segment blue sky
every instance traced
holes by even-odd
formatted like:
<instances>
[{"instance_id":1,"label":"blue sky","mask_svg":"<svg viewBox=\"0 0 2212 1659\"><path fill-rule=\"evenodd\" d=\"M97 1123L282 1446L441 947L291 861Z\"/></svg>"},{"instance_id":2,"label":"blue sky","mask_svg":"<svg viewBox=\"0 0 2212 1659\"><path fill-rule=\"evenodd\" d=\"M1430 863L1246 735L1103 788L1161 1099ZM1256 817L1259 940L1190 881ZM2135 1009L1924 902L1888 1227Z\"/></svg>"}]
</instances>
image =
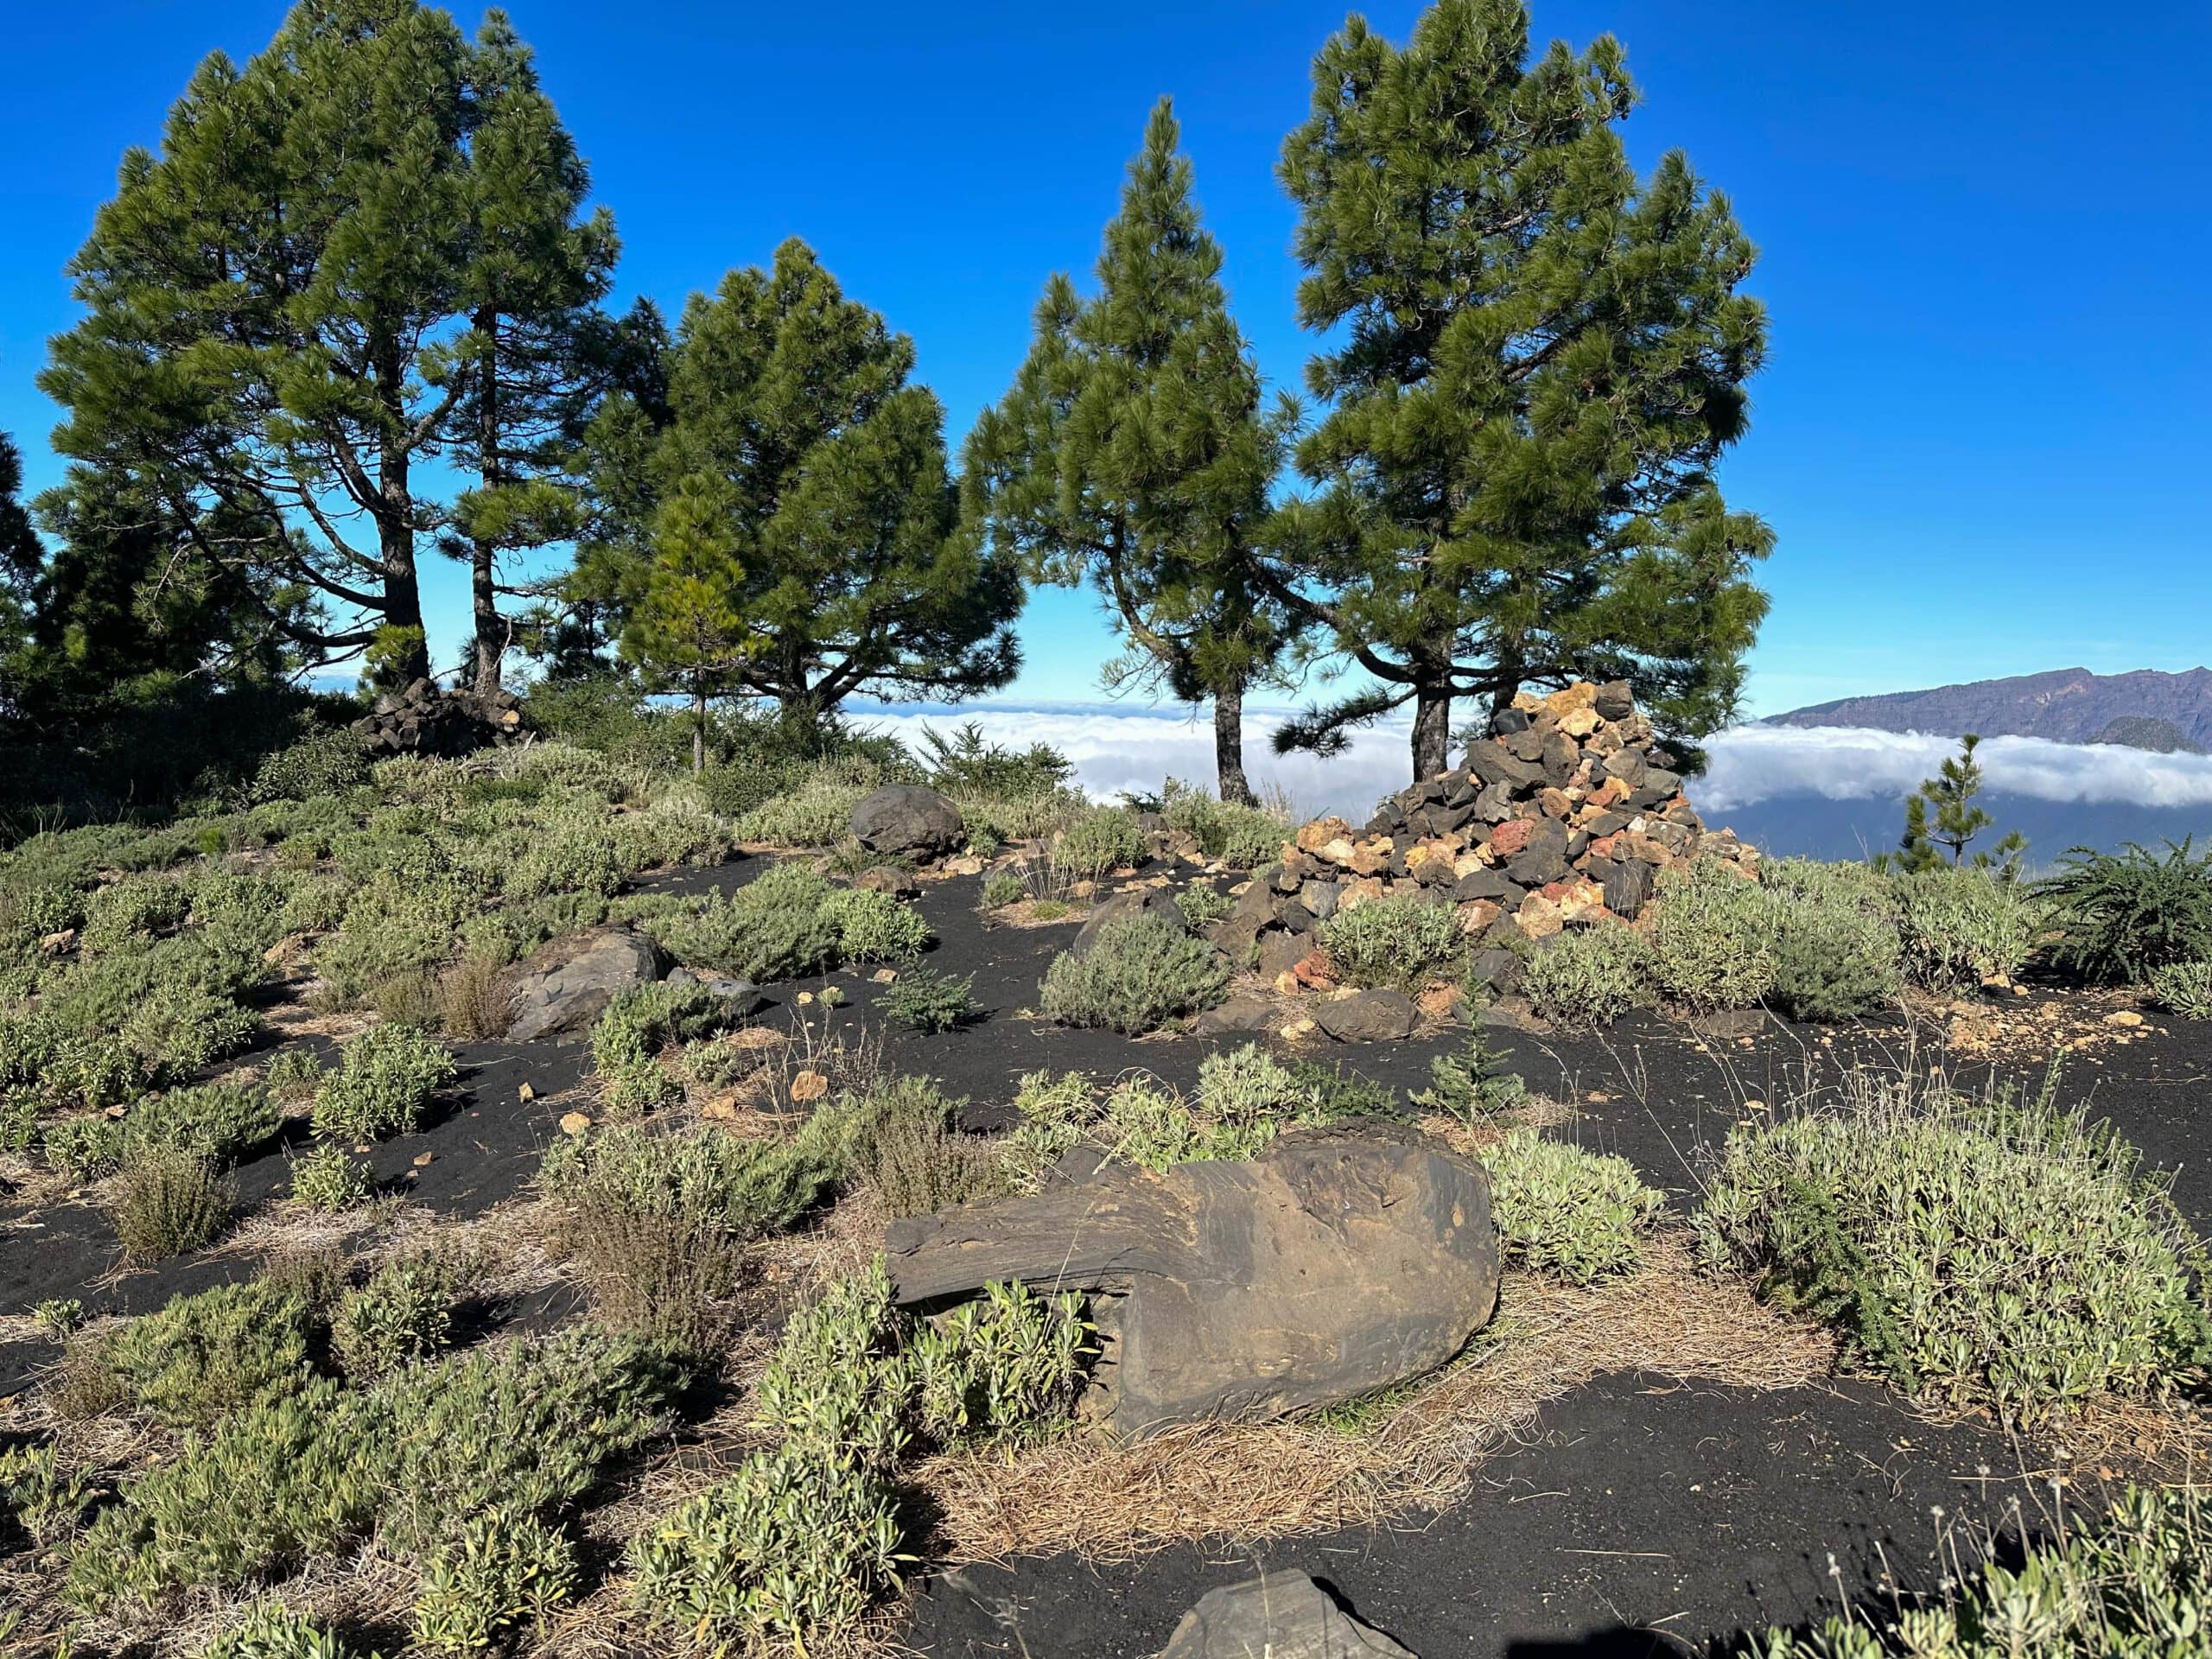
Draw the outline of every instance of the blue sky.
<instances>
[{"instance_id":1,"label":"blue sky","mask_svg":"<svg viewBox=\"0 0 2212 1659\"><path fill-rule=\"evenodd\" d=\"M1765 514L1780 537L1765 575L1775 608L1753 660L1751 713L1852 694L2062 666L2187 668L2205 660L2212 546L2202 509L2212 337L2203 321L2212 107L2190 74L2212 45L2212 11L2196 0L2085 10L2037 1L1868 4L1814 0L1537 0L1537 37L1618 35L1646 99L1625 131L1640 165L1675 144L1731 196L1764 256L1751 284L1773 313L1772 365L1755 385L1755 426L1724 475L1732 500ZM1151 101L1173 94L1240 317L1270 378L1295 387L1308 347L1293 317L1292 212L1272 178L1282 134L1304 116L1310 57L1344 14L1308 0L1187 0L1175 7L1059 8L1026 3L780 5L518 0L511 7L623 233L620 290L667 304L802 234L848 286L917 340L921 374L946 400L955 443L1021 360L1035 295L1052 269L1088 270ZM73 317L62 273L129 143L150 141L198 58L217 46L245 56L267 42L284 9L264 0L198 3L74 0L11 17L10 94L0 105L0 427L22 439L34 488L55 476L44 437L56 415L32 385L47 337ZM1086 596L1043 593L1025 616L1023 698L1086 699L1114 641ZM449 568L434 578L435 644L457 636L465 591ZM1421 8L1393 0L1367 15L1401 39Z\"/></svg>"}]
</instances>

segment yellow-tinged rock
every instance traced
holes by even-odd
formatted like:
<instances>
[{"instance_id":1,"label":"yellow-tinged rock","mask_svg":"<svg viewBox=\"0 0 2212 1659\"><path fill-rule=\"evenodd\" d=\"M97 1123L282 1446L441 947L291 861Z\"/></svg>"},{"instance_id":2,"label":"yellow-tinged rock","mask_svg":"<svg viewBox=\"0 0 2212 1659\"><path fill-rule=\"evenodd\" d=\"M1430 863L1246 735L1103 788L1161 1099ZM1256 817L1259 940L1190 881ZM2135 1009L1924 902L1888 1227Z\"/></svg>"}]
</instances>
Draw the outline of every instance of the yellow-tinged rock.
<instances>
[{"instance_id":1,"label":"yellow-tinged rock","mask_svg":"<svg viewBox=\"0 0 2212 1659\"><path fill-rule=\"evenodd\" d=\"M2117 1027L2133 1027L2144 1025L2144 1015L2133 1010L2119 1010L2106 1015L2102 1023Z\"/></svg>"},{"instance_id":2,"label":"yellow-tinged rock","mask_svg":"<svg viewBox=\"0 0 2212 1659\"><path fill-rule=\"evenodd\" d=\"M1295 994L1300 989L1300 984L1294 973L1287 970L1277 975L1273 981L1273 988L1278 992L1287 995Z\"/></svg>"},{"instance_id":3,"label":"yellow-tinged rock","mask_svg":"<svg viewBox=\"0 0 2212 1659\"><path fill-rule=\"evenodd\" d=\"M1539 893L1529 893L1523 900L1515 918L1522 930L1530 939L1541 939L1558 934L1565 925L1565 918L1560 906Z\"/></svg>"},{"instance_id":4,"label":"yellow-tinged rock","mask_svg":"<svg viewBox=\"0 0 2212 1659\"><path fill-rule=\"evenodd\" d=\"M518 1101L524 1103L533 1102L537 1097L537 1092L532 1084L526 1081L518 1085L517 1093Z\"/></svg>"},{"instance_id":5,"label":"yellow-tinged rock","mask_svg":"<svg viewBox=\"0 0 2212 1659\"><path fill-rule=\"evenodd\" d=\"M572 1136L582 1135L593 1126L593 1119L582 1111L571 1111L563 1115L559 1121L558 1127L563 1134Z\"/></svg>"},{"instance_id":6,"label":"yellow-tinged rock","mask_svg":"<svg viewBox=\"0 0 2212 1659\"><path fill-rule=\"evenodd\" d=\"M825 1075L811 1068L800 1070L792 1078L789 1091L790 1098L796 1103L808 1103L823 1098L828 1093L829 1081Z\"/></svg>"},{"instance_id":7,"label":"yellow-tinged rock","mask_svg":"<svg viewBox=\"0 0 2212 1659\"><path fill-rule=\"evenodd\" d=\"M888 984L895 982L899 977L898 969L884 966L875 970L870 976L873 982L882 984Z\"/></svg>"},{"instance_id":8,"label":"yellow-tinged rock","mask_svg":"<svg viewBox=\"0 0 2212 1659\"><path fill-rule=\"evenodd\" d=\"M1567 710L1560 718L1560 729L1569 736L1579 739L1588 736L1596 730L1600 720L1593 707L1583 706Z\"/></svg>"},{"instance_id":9,"label":"yellow-tinged rock","mask_svg":"<svg viewBox=\"0 0 2212 1659\"><path fill-rule=\"evenodd\" d=\"M1585 681L1575 683L1552 693L1541 700L1541 705L1562 719L1578 709L1592 709L1594 724L1594 703L1598 689L1593 683Z\"/></svg>"}]
</instances>

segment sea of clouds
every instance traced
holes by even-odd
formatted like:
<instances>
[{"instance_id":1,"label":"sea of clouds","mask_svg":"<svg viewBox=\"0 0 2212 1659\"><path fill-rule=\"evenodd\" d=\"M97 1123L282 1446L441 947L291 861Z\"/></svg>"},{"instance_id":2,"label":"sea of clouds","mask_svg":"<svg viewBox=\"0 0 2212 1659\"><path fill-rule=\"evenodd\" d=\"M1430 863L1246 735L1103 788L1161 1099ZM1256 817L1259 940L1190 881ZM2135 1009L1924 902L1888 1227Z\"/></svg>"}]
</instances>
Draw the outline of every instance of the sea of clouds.
<instances>
[{"instance_id":1,"label":"sea of clouds","mask_svg":"<svg viewBox=\"0 0 2212 1659\"><path fill-rule=\"evenodd\" d=\"M994 742L1015 747L1046 742L1071 757L1082 786L1096 798L1110 799L1124 791L1154 793L1167 777L1210 785L1215 772L1210 716L1108 706L1015 707L977 703L949 710L882 709L857 715L857 723L919 746L924 726L947 733L972 721ZM1900 800L1958 749L1952 737L1849 728L1750 725L1726 730L1708 740L1709 768L1690 788L1692 801L1710 816L1781 798L1814 796L1830 800ZM1985 740L1979 752L1991 793L2050 802L2212 808L2212 755L2152 753L2118 747L2067 745L2034 738L1999 736ZM1346 751L1338 756L1275 755L1268 741L1283 712L1248 711L1245 748L1248 771L1256 785L1285 791L1302 817L1333 811L1360 819L1409 778L1408 722L1389 720L1354 733Z\"/></svg>"}]
</instances>

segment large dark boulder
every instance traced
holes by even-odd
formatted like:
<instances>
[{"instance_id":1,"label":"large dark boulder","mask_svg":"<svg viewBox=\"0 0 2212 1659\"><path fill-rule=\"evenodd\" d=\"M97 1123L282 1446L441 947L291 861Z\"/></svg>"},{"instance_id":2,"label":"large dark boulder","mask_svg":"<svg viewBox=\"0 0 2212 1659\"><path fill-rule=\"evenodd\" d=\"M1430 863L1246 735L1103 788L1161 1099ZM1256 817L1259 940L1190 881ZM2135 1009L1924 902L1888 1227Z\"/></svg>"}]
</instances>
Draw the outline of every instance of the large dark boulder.
<instances>
[{"instance_id":1,"label":"large dark boulder","mask_svg":"<svg viewBox=\"0 0 2212 1659\"><path fill-rule=\"evenodd\" d=\"M1332 1039L1341 1042L1401 1041L1410 1035L1418 1020L1418 1010L1411 1000L1401 992L1386 989L1358 990L1319 1000L1310 1008L1318 1027Z\"/></svg>"},{"instance_id":2,"label":"large dark boulder","mask_svg":"<svg viewBox=\"0 0 2212 1659\"><path fill-rule=\"evenodd\" d=\"M888 1266L901 1304L936 1304L972 1294L989 1282L1020 1279L1041 1290L1071 1289L1101 1295L1096 1316L1109 1348L1100 1374L1109 1426L1133 1438L1203 1419L1262 1420L1349 1398L1430 1372L1452 1357L1495 1311L1499 1260L1485 1173L1408 1125L1372 1121L1284 1135L1252 1160L1182 1164L1163 1173L1114 1164L1033 1196L893 1224L885 1237Z\"/></svg>"},{"instance_id":3,"label":"large dark boulder","mask_svg":"<svg viewBox=\"0 0 2212 1659\"><path fill-rule=\"evenodd\" d=\"M667 960L654 941L625 926L594 929L554 942L520 969L512 988L512 1016L506 1033L508 1041L523 1042L550 1037L572 1038L589 1030L619 992L663 978Z\"/></svg>"},{"instance_id":4,"label":"large dark boulder","mask_svg":"<svg viewBox=\"0 0 2212 1659\"><path fill-rule=\"evenodd\" d=\"M850 823L854 836L868 850L887 855L931 858L956 851L967 841L960 810L945 796L923 785L896 784L883 785L866 795L853 808Z\"/></svg>"},{"instance_id":5,"label":"large dark boulder","mask_svg":"<svg viewBox=\"0 0 2212 1659\"><path fill-rule=\"evenodd\" d=\"M1171 892L1163 888L1147 888L1114 895L1097 906L1068 947L1070 954L1080 957L1090 950L1104 928L1116 921L1144 915L1155 917L1185 933L1191 931L1189 923Z\"/></svg>"},{"instance_id":6,"label":"large dark boulder","mask_svg":"<svg viewBox=\"0 0 2212 1659\"><path fill-rule=\"evenodd\" d=\"M1307 1573L1294 1571L1211 1590L1182 1618L1158 1659L1415 1659L1408 1649L1349 1613Z\"/></svg>"}]
</instances>

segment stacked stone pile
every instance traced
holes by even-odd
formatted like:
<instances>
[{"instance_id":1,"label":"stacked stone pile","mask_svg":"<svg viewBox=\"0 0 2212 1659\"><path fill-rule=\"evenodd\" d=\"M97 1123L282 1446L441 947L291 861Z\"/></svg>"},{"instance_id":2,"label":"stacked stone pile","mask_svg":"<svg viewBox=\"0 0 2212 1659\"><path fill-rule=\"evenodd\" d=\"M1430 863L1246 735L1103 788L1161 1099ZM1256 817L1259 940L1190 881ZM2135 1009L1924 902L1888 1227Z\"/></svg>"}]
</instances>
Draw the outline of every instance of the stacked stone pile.
<instances>
[{"instance_id":1,"label":"stacked stone pile","mask_svg":"<svg viewBox=\"0 0 2212 1659\"><path fill-rule=\"evenodd\" d=\"M1389 798L1362 830L1334 817L1305 824L1284 847L1281 861L1257 873L1214 937L1236 959L1249 960L1256 947L1262 970L1273 977L1306 958L1313 931L1340 910L1394 894L1455 907L1463 931L1495 947L1543 940L1569 926L1637 918L1662 870L1689 858L1719 858L1749 876L1758 855L1727 832L1708 833L1682 792L1682 780L1624 683L1578 683L1543 698L1524 693L1493 720L1491 736L1471 746L1464 765Z\"/></svg>"},{"instance_id":2,"label":"stacked stone pile","mask_svg":"<svg viewBox=\"0 0 2212 1659\"><path fill-rule=\"evenodd\" d=\"M525 734L520 698L504 690L486 697L467 689L442 690L433 679L417 678L401 689L378 696L370 715L355 722L354 729L365 736L369 752L375 756L405 753L457 758L487 747L515 743Z\"/></svg>"}]
</instances>

